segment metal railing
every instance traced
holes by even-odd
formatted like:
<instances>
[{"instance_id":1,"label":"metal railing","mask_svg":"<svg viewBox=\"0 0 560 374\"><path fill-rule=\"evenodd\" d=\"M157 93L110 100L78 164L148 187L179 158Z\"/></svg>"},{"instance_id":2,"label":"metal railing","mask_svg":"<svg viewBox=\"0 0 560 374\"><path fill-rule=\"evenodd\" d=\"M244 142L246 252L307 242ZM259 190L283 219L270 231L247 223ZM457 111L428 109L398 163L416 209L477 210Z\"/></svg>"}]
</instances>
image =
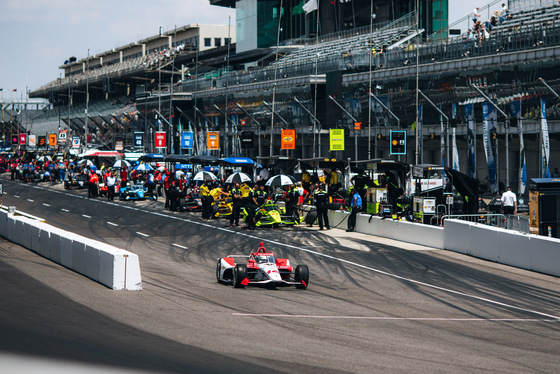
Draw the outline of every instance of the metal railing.
<instances>
[{"instance_id":1,"label":"metal railing","mask_svg":"<svg viewBox=\"0 0 560 374\"><path fill-rule=\"evenodd\" d=\"M507 229L524 233L530 233L529 224L529 220L527 217L512 215L497 214L495 213L485 214L469 214L451 215L435 216L431 219L437 219L437 226L444 226L445 219L455 219L480 224Z\"/></svg>"}]
</instances>

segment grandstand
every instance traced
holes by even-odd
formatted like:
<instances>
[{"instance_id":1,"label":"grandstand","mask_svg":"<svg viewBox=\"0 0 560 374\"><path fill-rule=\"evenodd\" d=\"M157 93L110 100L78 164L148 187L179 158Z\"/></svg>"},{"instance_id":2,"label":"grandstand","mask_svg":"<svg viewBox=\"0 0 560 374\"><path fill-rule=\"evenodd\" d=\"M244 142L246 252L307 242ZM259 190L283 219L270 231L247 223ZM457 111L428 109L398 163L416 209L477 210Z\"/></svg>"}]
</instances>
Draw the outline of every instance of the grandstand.
<instances>
[{"instance_id":1,"label":"grandstand","mask_svg":"<svg viewBox=\"0 0 560 374\"><path fill-rule=\"evenodd\" d=\"M553 90L560 93L560 80L555 73L560 66L560 4L543 0L540 7L534 5L534 0L510 2L511 19L493 28L487 40L470 40L464 35L433 38L416 25L414 13L376 25L371 34L368 26L311 37L300 37L282 42L278 47L279 56L276 61L276 45L236 54L234 45L193 52L188 50L130 58L120 63L96 68L87 75L87 80L96 87L97 93L89 105L89 132L109 146L115 137L124 137L130 145L133 131L153 131L156 111L166 117L163 129L172 129L175 137L179 128L198 130L200 139L206 130L220 130L224 152L252 157L268 155L271 139L273 155L285 154L301 157L310 157L315 154L327 157L364 159L370 157L388 157L388 132L398 126L409 131L407 162L415 162L415 142L412 125L416 120L415 92L417 75L419 88L451 118L452 106L458 106L456 129L462 172L471 167L466 160L466 134L464 105L475 104L475 122L482 124L481 102L486 101L471 85L476 84L509 115L508 104L515 99L523 98L523 128L530 176L538 176L542 172L539 158L541 135L539 113L540 99L546 100L552 153L557 157L560 107L555 95L536 78L542 77ZM55 124L59 118L78 135L84 135L85 111L84 90L86 73L77 71L59 81L53 81L33 93L60 102L53 112L44 114L44 121ZM499 116L495 136L498 149L500 181L516 181L519 153L518 128L509 128L505 119ZM442 127L439 113L420 97L419 104L424 106L421 160L437 164L442 162L441 139L448 146L448 130ZM329 152L327 129L346 128L346 152ZM298 144L295 151L281 151L279 137L281 128L295 128L298 135ZM483 145L483 133L476 134L476 176L483 181L487 176ZM242 132L254 133L255 147L250 150L240 149L236 141ZM372 92L399 118L398 122L374 101L370 121L368 92ZM165 71L163 81L170 82L170 71L176 72L173 84L158 84L159 75ZM108 77L113 89L104 89L103 82ZM489 15L497 5L494 0L487 7ZM363 123L362 129L354 130L355 120ZM345 112L338 109L333 100L345 108ZM71 106L64 97L75 98ZM509 150L503 147L508 138ZM207 152L203 147L195 152ZM169 152L180 152L177 147Z\"/></svg>"}]
</instances>

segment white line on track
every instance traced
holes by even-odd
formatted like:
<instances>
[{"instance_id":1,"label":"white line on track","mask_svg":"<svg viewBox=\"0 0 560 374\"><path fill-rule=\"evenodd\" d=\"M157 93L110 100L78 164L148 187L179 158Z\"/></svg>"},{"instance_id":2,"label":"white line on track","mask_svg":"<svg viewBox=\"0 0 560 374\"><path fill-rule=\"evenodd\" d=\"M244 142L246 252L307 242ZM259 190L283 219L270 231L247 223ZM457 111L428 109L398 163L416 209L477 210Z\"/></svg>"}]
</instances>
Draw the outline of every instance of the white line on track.
<instances>
[{"instance_id":1,"label":"white line on track","mask_svg":"<svg viewBox=\"0 0 560 374\"><path fill-rule=\"evenodd\" d=\"M31 199L28 199L26 200L33 203L35 201Z\"/></svg>"},{"instance_id":2,"label":"white line on track","mask_svg":"<svg viewBox=\"0 0 560 374\"><path fill-rule=\"evenodd\" d=\"M186 247L175 243L172 243L172 246L178 247L182 249L186 249L185 250L189 248Z\"/></svg>"},{"instance_id":3,"label":"white line on track","mask_svg":"<svg viewBox=\"0 0 560 374\"><path fill-rule=\"evenodd\" d=\"M117 227L120 226L118 224L107 221L107 224Z\"/></svg>"},{"instance_id":4,"label":"white line on track","mask_svg":"<svg viewBox=\"0 0 560 374\"><path fill-rule=\"evenodd\" d=\"M88 218L92 218L92 217L88 215L82 214L83 217Z\"/></svg>"},{"instance_id":5,"label":"white line on track","mask_svg":"<svg viewBox=\"0 0 560 374\"><path fill-rule=\"evenodd\" d=\"M18 195L14 195L15 198L19 198L19 196Z\"/></svg>"},{"instance_id":6,"label":"white line on track","mask_svg":"<svg viewBox=\"0 0 560 374\"><path fill-rule=\"evenodd\" d=\"M149 235L141 232L136 232L136 234L146 237L149 237Z\"/></svg>"},{"instance_id":7,"label":"white line on track","mask_svg":"<svg viewBox=\"0 0 560 374\"><path fill-rule=\"evenodd\" d=\"M476 300L514 310L533 314L560 321L560 316L553 315L529 309L524 308L490 299L435 285L419 281L354 262L305 248L280 242L273 240L259 237L253 234L239 233L239 235L284 247L309 253L318 256L380 274L407 282L434 289L444 292ZM122 208L136 210L144 213L167 218L201 226L203 226L230 233L235 233L237 232L228 228L219 227L193 220L179 217L168 214L160 213L142 209L130 207L126 205L118 205ZM35 187L59 194L65 193L41 187ZM108 202L94 199L89 201L105 204ZM82 198L81 196L69 194L73 197ZM137 232L138 235L148 236L148 235Z\"/></svg>"},{"instance_id":8,"label":"white line on track","mask_svg":"<svg viewBox=\"0 0 560 374\"><path fill-rule=\"evenodd\" d=\"M425 321L448 322L560 322L558 319L538 319L508 318L449 318L441 317L443 318L417 317L401 317L379 316L362 316L312 315L297 315L275 314L264 314L242 313L232 313L233 316L248 317L286 318L317 319L337 319L368 320L395 321Z\"/></svg>"},{"instance_id":9,"label":"white line on track","mask_svg":"<svg viewBox=\"0 0 560 374\"><path fill-rule=\"evenodd\" d=\"M50 204L44 203L42 204L45 206L50 207Z\"/></svg>"},{"instance_id":10,"label":"white line on track","mask_svg":"<svg viewBox=\"0 0 560 374\"><path fill-rule=\"evenodd\" d=\"M65 212L69 212L69 210L65 209L60 209Z\"/></svg>"}]
</instances>

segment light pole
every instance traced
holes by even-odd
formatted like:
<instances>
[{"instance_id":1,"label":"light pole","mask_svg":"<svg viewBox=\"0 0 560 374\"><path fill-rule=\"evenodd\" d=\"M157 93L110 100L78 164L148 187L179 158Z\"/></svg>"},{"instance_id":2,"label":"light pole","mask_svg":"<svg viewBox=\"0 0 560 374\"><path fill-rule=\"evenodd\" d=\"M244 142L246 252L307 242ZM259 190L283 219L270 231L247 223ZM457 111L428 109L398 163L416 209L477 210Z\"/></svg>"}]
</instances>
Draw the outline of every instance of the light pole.
<instances>
[{"instance_id":1,"label":"light pole","mask_svg":"<svg viewBox=\"0 0 560 374\"><path fill-rule=\"evenodd\" d=\"M85 151L83 152L87 151L88 135L88 120L89 98L89 81L88 77L89 73L89 54L90 50L88 49L87 57L86 62L86 99L85 120L85 137L84 141Z\"/></svg>"},{"instance_id":2,"label":"light pole","mask_svg":"<svg viewBox=\"0 0 560 374\"><path fill-rule=\"evenodd\" d=\"M372 43L373 23L373 0L370 0L370 24L369 47L369 93L372 94L372 73L373 47ZM368 94L367 100L368 98L368 159L371 159L371 113L372 109L371 104L371 99ZM377 143L374 151L377 153Z\"/></svg>"},{"instance_id":3,"label":"light pole","mask_svg":"<svg viewBox=\"0 0 560 374\"><path fill-rule=\"evenodd\" d=\"M415 98L416 116L415 139L416 137L415 156L415 164L419 164L419 148L420 146L419 141L422 141L419 138L419 37L420 39L419 30L419 23L420 17L419 4L419 0L416 0L416 34L417 32L416 41L416 87Z\"/></svg>"},{"instance_id":4,"label":"light pole","mask_svg":"<svg viewBox=\"0 0 560 374\"><path fill-rule=\"evenodd\" d=\"M280 5L278 20L277 39L275 57L274 79L273 88L272 107L271 122L270 139L270 143L269 156L273 156L273 132L275 116L275 105L276 97L277 77L278 59L279 49L279 41L281 29L281 21L283 4L283 0L281 0Z\"/></svg>"}]
</instances>

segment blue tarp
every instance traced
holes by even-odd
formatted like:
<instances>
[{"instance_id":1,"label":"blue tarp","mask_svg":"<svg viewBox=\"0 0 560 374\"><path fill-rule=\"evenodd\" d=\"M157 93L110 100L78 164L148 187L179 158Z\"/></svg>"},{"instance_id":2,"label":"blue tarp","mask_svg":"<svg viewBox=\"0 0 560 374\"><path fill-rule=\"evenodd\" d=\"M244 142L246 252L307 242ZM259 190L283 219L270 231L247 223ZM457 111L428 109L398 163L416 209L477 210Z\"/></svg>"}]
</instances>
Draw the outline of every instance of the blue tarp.
<instances>
[{"instance_id":1,"label":"blue tarp","mask_svg":"<svg viewBox=\"0 0 560 374\"><path fill-rule=\"evenodd\" d=\"M252 165L255 163L254 162L251 158L243 157L228 157L230 158L226 158L222 159L222 161L230 164L239 165Z\"/></svg>"}]
</instances>

